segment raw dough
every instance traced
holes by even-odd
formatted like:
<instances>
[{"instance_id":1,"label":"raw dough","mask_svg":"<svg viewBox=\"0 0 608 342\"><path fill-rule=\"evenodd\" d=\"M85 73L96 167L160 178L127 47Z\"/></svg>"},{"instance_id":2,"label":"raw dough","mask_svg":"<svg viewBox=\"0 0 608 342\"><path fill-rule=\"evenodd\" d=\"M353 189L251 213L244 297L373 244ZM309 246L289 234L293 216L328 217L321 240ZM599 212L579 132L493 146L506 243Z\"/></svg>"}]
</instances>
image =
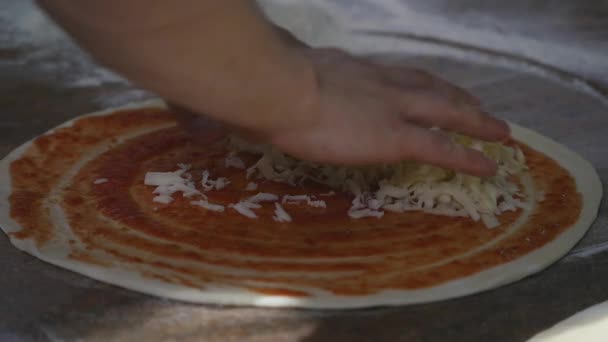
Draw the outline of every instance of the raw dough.
<instances>
[{"instance_id":1,"label":"raw dough","mask_svg":"<svg viewBox=\"0 0 608 342\"><path fill-rule=\"evenodd\" d=\"M388 290L363 296L344 296L308 289L313 295L309 297L303 297L280 295L267 295L237 287L216 287L210 286L200 289L146 277L140 272L119 267L108 267L79 261L68 257L65 242L54 242L39 248L31 239L17 239L11 236L11 242L17 247L45 261L74 271L105 282L142 292L175 299L194 302L266 306L292 306L316 308L349 308L385 305L398 305L433 301L462 296L494 288L520 279L543 269L567 253L584 234L595 219L602 194L602 187L598 176L592 166L575 153L553 141L534 132L516 125L512 125L512 132L515 139L525 143L555 160L569 171L576 180L578 189L583 197L583 207L582 212L576 224L542 247L524 256L502 265L456 280L447 282L437 286L413 290ZM8 197L12 193L10 167L11 162L21 157L31 143L31 141L13 151L0 162L0 226L6 233L17 232L22 228L11 218ZM164 106L160 102L131 105L130 108L157 106ZM65 225L59 228L65 234L71 234ZM112 111L106 111L90 115L102 115ZM70 126L70 122L62 126ZM60 214L57 221L61 222Z\"/></svg>"}]
</instances>

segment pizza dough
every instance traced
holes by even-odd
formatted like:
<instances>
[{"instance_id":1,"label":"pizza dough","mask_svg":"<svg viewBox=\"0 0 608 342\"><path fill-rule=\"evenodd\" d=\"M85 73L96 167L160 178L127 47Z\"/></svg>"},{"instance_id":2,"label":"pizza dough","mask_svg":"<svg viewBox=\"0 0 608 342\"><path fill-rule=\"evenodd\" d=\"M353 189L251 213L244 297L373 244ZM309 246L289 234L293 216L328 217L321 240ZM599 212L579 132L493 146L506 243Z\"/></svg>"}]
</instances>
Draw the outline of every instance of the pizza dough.
<instances>
[{"instance_id":1,"label":"pizza dough","mask_svg":"<svg viewBox=\"0 0 608 342\"><path fill-rule=\"evenodd\" d=\"M605 342L608 338L608 302L603 302L582 311L546 330L530 339L529 342L567 342L574 341L597 342Z\"/></svg>"},{"instance_id":2,"label":"pizza dough","mask_svg":"<svg viewBox=\"0 0 608 342\"><path fill-rule=\"evenodd\" d=\"M457 221L454 228L440 226L421 229L407 225L399 216L348 224L340 218L329 224L321 220L310 226L294 224L276 225L269 221L227 221L203 212L181 212L170 206L158 208L150 200L152 193L137 180L144 172L149 159L166 168L173 169L180 153L193 157L203 152L188 147L187 137L181 135L160 101L121 108L122 112L105 111L74 120L16 149L0 162L0 225L15 246L45 261L105 282L145 293L192 302L266 306L291 306L317 308L349 308L420 303L468 295L515 281L543 269L564 255L583 235L595 219L602 194L600 179L590 164L564 147L527 129L512 124L513 137L553 159L573 177L582 202L580 215L564 228L558 222L542 227L524 225L533 213L522 213L511 221L521 223L491 230L467 221ZM440 235L454 231L468 241L485 238L481 245L465 250ZM538 205L555 208L567 204L557 194ZM519 245L510 243L521 234ZM519 231L525 228L531 232L525 236Z\"/></svg>"}]
</instances>

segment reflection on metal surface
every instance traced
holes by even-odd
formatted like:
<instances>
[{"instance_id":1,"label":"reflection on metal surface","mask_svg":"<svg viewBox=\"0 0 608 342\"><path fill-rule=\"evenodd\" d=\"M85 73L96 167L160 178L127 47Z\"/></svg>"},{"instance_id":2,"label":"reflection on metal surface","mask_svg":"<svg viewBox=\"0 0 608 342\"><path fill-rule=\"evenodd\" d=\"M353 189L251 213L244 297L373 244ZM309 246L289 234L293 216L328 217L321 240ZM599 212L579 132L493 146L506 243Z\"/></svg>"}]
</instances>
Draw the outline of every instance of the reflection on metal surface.
<instances>
[{"instance_id":1,"label":"reflection on metal surface","mask_svg":"<svg viewBox=\"0 0 608 342\"><path fill-rule=\"evenodd\" d=\"M369 36L390 37L409 40L437 46L445 47L466 52L480 54L495 60L500 61L501 66L505 66L520 70L523 68L525 71L530 72L559 81L559 82L583 91L603 101L608 105L608 87L600 84L599 82L584 78L575 74L536 60L511 53L449 40L440 38L403 32L362 30L354 32L356 33Z\"/></svg>"}]
</instances>

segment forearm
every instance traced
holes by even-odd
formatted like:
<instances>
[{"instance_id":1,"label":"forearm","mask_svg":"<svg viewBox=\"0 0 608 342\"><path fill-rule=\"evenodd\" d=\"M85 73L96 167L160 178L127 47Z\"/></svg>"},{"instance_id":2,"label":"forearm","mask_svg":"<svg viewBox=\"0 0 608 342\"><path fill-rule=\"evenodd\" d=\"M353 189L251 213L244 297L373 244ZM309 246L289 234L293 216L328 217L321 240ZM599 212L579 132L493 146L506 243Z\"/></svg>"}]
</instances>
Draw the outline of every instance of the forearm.
<instances>
[{"instance_id":1,"label":"forearm","mask_svg":"<svg viewBox=\"0 0 608 342\"><path fill-rule=\"evenodd\" d=\"M313 74L307 62L285 45L276 31L262 16L252 1L242 0L205 1L195 0L174 2L159 0L150 1L136 0L78 0L45 0L39 2L79 43L90 51L99 61L144 87L156 92L165 98L195 110L239 126L263 131L278 129L281 124L293 124L293 118L284 118L284 114L300 105L305 106L314 84Z\"/></svg>"}]
</instances>

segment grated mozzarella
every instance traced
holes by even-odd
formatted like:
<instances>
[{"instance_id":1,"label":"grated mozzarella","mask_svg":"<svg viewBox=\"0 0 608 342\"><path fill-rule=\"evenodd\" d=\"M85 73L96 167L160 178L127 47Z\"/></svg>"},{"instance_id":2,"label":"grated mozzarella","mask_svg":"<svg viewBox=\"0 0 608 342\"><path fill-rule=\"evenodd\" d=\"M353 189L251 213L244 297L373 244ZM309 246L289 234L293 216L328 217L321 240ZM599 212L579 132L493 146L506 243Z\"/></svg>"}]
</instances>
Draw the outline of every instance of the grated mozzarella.
<instances>
[{"instance_id":1,"label":"grated mozzarella","mask_svg":"<svg viewBox=\"0 0 608 342\"><path fill-rule=\"evenodd\" d=\"M144 183L145 185L158 186L166 186L182 182L182 177L180 176L184 173L180 170L173 172L147 172L145 176Z\"/></svg>"},{"instance_id":2,"label":"grated mozzarella","mask_svg":"<svg viewBox=\"0 0 608 342\"><path fill-rule=\"evenodd\" d=\"M525 157L521 150L494 143L481 142L463 136L451 135L455 141L483 153L497 161L499 166L497 174L492 177L480 178L433 166L414 162L404 162L392 165L353 167L326 165L299 160L285 154L268 145L257 145L244 143L235 138L231 140L233 151L226 156L225 166L244 169L248 178L262 179L296 185L309 180L353 195L351 206L347 213L353 219L368 217L381 218L386 211L402 212L418 211L447 216L464 217L483 222L489 229L500 225L496 215L521 208L528 210L531 204L526 201L513 177L526 170ZM198 200L189 203L213 211L224 212L225 206L208 202L208 198L196 188L189 171L190 165L178 164L179 170L171 172L147 172L143 183L155 187L153 201L166 204L172 202L174 193L181 192L183 197L201 196ZM274 202L275 208L273 219L279 222L290 222L291 218L281 204L303 204L316 208L326 208L328 204L312 195L285 195L281 198L275 194L260 192L255 195L228 206L246 217L258 218L254 210L262 207L261 202ZM202 191L221 190L231 183L227 178L212 179L209 170L203 170L201 184ZM245 168L244 162L237 156L238 152L259 153L260 157L251 167ZM258 190L258 183L251 181L245 187L246 192ZM332 196L337 193L333 190L318 196ZM98 179L93 183L100 184L108 179Z\"/></svg>"},{"instance_id":3,"label":"grated mozzarella","mask_svg":"<svg viewBox=\"0 0 608 342\"><path fill-rule=\"evenodd\" d=\"M248 191L253 191L257 190L258 186L257 183L253 182L249 182L246 187L245 190Z\"/></svg>"},{"instance_id":4,"label":"grated mozzarella","mask_svg":"<svg viewBox=\"0 0 608 342\"><path fill-rule=\"evenodd\" d=\"M215 180L211 179L210 176L210 172L207 170L203 170L201 183L204 190L204 191L219 190L220 190L226 187L230 182L227 178L221 177L220 177Z\"/></svg>"},{"instance_id":5,"label":"grated mozzarella","mask_svg":"<svg viewBox=\"0 0 608 342\"><path fill-rule=\"evenodd\" d=\"M283 153L269 145L251 144L232 136L230 142L234 152L259 153L260 159L245 171L248 178L256 178L296 185L306 181L311 181L328 186L334 189L351 193L354 197L349 213L350 217L380 216L384 210L401 212L417 210L439 215L454 216L467 216L476 221L481 220L488 228L499 224L496 216L506 211L529 207L519 189L518 184L512 181L512 177L526 171L525 157L519 148L506 146L499 143L484 142L460 135L450 134L451 139L460 144L477 150L498 162L499 167L496 176L481 178L425 164L408 161L390 165L382 165L359 167L334 166L299 160ZM293 204L305 201L308 205L321 207L326 206L325 202L317 201L306 195L284 196L281 203Z\"/></svg>"},{"instance_id":6,"label":"grated mozzarella","mask_svg":"<svg viewBox=\"0 0 608 342\"><path fill-rule=\"evenodd\" d=\"M230 182L227 178L223 177L221 177L216 180L215 187L216 190L220 190L226 187Z\"/></svg>"},{"instance_id":7,"label":"grated mozzarella","mask_svg":"<svg viewBox=\"0 0 608 342\"><path fill-rule=\"evenodd\" d=\"M225 161L225 167L230 168L245 169L246 167L242 159L240 159L233 151L226 156Z\"/></svg>"},{"instance_id":8,"label":"grated mozzarella","mask_svg":"<svg viewBox=\"0 0 608 342\"><path fill-rule=\"evenodd\" d=\"M177 192L181 192L183 197L191 197L197 195L202 195L196 188L191 179L191 175L185 172L189 169L189 165L182 164L178 164L179 170L171 172L147 172L144 179L144 185L157 186L152 192L157 195L152 199L155 202L167 204L173 201L173 195Z\"/></svg>"},{"instance_id":9,"label":"grated mozzarella","mask_svg":"<svg viewBox=\"0 0 608 342\"><path fill-rule=\"evenodd\" d=\"M292 220L291 216L287 213L280 203L276 202L275 203L275 209L273 219L278 222L291 222Z\"/></svg>"},{"instance_id":10,"label":"grated mozzarella","mask_svg":"<svg viewBox=\"0 0 608 342\"><path fill-rule=\"evenodd\" d=\"M153 202L161 203L163 204L167 204L173 201L173 198L169 195L158 195L153 198Z\"/></svg>"},{"instance_id":11,"label":"grated mozzarella","mask_svg":"<svg viewBox=\"0 0 608 342\"><path fill-rule=\"evenodd\" d=\"M251 203L268 202L276 201L280 198L277 195L268 193L259 193L255 195L250 197L245 201Z\"/></svg>"},{"instance_id":12,"label":"grated mozzarella","mask_svg":"<svg viewBox=\"0 0 608 342\"><path fill-rule=\"evenodd\" d=\"M229 207L232 208L239 213L249 218L257 218L257 216L250 208L246 203L241 202L234 204L230 204Z\"/></svg>"},{"instance_id":13,"label":"grated mozzarella","mask_svg":"<svg viewBox=\"0 0 608 342\"><path fill-rule=\"evenodd\" d=\"M326 208L327 206L325 201L321 200L314 200L310 199L307 201L307 205L317 208Z\"/></svg>"},{"instance_id":14,"label":"grated mozzarella","mask_svg":"<svg viewBox=\"0 0 608 342\"><path fill-rule=\"evenodd\" d=\"M108 182L108 179L106 178L101 178L97 179L92 183L96 185L101 184Z\"/></svg>"},{"instance_id":15,"label":"grated mozzarella","mask_svg":"<svg viewBox=\"0 0 608 342\"><path fill-rule=\"evenodd\" d=\"M212 211L220 212L224 212L225 208L223 205L213 204L208 202L208 201L204 199L202 200L195 201L189 202L193 205L195 205L206 209Z\"/></svg>"},{"instance_id":16,"label":"grated mozzarella","mask_svg":"<svg viewBox=\"0 0 608 342\"><path fill-rule=\"evenodd\" d=\"M363 209L355 210L349 210L348 214L350 218L358 219L366 217L373 217L380 218L384 215L384 211L378 211L367 208Z\"/></svg>"},{"instance_id":17,"label":"grated mozzarella","mask_svg":"<svg viewBox=\"0 0 608 342\"><path fill-rule=\"evenodd\" d=\"M308 195L284 195L281 201L281 203L286 204L297 204L301 202L306 202L305 204L312 207L321 208L326 208L326 202L322 200L314 200L314 196Z\"/></svg>"}]
</instances>

